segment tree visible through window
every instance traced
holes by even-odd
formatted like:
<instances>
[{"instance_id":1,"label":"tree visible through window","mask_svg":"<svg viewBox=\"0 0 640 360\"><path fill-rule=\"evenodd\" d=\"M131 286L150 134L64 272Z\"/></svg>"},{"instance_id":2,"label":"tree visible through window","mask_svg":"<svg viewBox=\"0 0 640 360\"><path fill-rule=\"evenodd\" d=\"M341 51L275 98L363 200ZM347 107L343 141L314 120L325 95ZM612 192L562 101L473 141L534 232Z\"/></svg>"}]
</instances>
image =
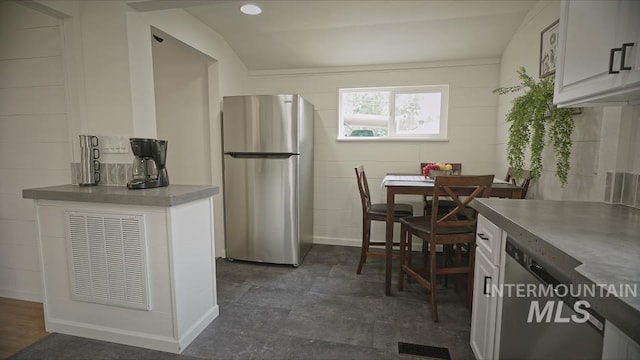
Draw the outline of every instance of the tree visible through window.
<instances>
[{"instance_id":1,"label":"tree visible through window","mask_svg":"<svg viewBox=\"0 0 640 360\"><path fill-rule=\"evenodd\" d=\"M340 89L340 128L339 138L424 138L441 139L446 138L446 129L448 90L448 86L424 86L420 87Z\"/></svg>"},{"instance_id":2,"label":"tree visible through window","mask_svg":"<svg viewBox=\"0 0 640 360\"><path fill-rule=\"evenodd\" d=\"M379 91L358 91L356 92L344 92L342 104L343 104L342 113L343 114L346 136L388 136L388 129L387 125L389 121L390 111L388 93Z\"/></svg>"}]
</instances>

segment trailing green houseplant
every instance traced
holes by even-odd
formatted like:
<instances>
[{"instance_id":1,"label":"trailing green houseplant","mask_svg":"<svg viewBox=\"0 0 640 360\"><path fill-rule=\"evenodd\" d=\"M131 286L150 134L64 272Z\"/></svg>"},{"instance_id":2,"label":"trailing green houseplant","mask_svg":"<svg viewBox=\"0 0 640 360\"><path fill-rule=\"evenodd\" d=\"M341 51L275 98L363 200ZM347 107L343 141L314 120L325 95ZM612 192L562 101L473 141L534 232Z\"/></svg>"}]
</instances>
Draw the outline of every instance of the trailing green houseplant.
<instances>
[{"instance_id":1,"label":"trailing green houseplant","mask_svg":"<svg viewBox=\"0 0 640 360\"><path fill-rule=\"evenodd\" d=\"M517 97L513 100L511 109L506 116L506 121L510 123L507 150L507 156L509 164L514 170L517 176L524 168L525 152L530 147L530 175L532 180L538 180L543 170L542 152L545 146L545 138L548 138L548 144L553 146L556 159L556 174L563 187L567 182L570 165L569 161L572 147L571 136L574 128L573 109L569 108L558 108L553 103L554 84L553 77L546 77L537 82L527 74L525 67L520 67L518 71L521 84L513 87L501 87L493 91L500 95L525 90L524 94Z\"/></svg>"}]
</instances>

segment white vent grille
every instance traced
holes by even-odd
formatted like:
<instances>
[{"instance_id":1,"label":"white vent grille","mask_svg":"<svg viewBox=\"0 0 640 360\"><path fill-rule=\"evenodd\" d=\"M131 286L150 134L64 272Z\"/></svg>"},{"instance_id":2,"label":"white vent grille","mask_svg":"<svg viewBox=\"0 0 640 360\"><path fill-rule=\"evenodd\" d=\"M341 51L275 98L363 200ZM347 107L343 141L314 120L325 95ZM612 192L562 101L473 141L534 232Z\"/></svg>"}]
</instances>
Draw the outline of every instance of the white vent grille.
<instances>
[{"instance_id":1,"label":"white vent grille","mask_svg":"<svg viewBox=\"0 0 640 360\"><path fill-rule=\"evenodd\" d=\"M76 300L106 304L132 308L150 310L146 257L146 245L144 227L144 215L123 215L69 210L65 212L67 220L69 265L71 284L71 298Z\"/></svg>"}]
</instances>

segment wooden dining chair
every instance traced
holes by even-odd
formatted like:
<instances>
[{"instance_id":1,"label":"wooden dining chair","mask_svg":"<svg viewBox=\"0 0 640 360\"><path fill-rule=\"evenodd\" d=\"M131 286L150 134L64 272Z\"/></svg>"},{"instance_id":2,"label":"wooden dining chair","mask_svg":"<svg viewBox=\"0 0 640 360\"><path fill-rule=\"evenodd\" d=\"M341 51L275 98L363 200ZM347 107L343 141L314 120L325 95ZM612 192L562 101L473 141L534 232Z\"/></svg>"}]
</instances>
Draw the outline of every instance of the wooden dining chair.
<instances>
[{"instance_id":1,"label":"wooden dining chair","mask_svg":"<svg viewBox=\"0 0 640 360\"><path fill-rule=\"evenodd\" d=\"M531 179L530 174L530 170L522 170L518 176L515 176L515 172L513 168L509 167L506 176L504 180L518 186L522 187L522 192L521 199L525 199L527 194Z\"/></svg>"},{"instance_id":2,"label":"wooden dining chair","mask_svg":"<svg viewBox=\"0 0 640 360\"><path fill-rule=\"evenodd\" d=\"M424 196L424 203L425 201L424 210L424 215L427 216L431 210L432 206L432 202L431 197ZM445 199L441 199L440 206L440 211L445 211L450 209L456 205L452 202L446 201ZM462 163L450 163L452 166L452 175L461 175L462 169ZM422 174L422 170L426 165L433 164L429 162L422 162L420 165L420 174Z\"/></svg>"},{"instance_id":3,"label":"wooden dining chair","mask_svg":"<svg viewBox=\"0 0 640 360\"><path fill-rule=\"evenodd\" d=\"M477 218L477 212L468 206L474 198L490 196L494 175L482 175L480 176L439 176L435 179L432 209L429 216L406 217L401 219L400 262L400 269L398 286L399 290L403 290L405 276L410 277L430 290L433 321L438 321L437 304L436 275L467 274L467 286L469 305L471 307L473 280L473 272L475 256L475 246ZM411 243L414 235L422 239L425 246L428 250L429 256L425 258L424 267L414 267L412 260L412 252ZM439 201L444 196L450 198L457 205L444 215L438 212ZM440 244L445 248L450 246L455 251L452 258L442 255L438 265L436 246Z\"/></svg>"},{"instance_id":4,"label":"wooden dining chair","mask_svg":"<svg viewBox=\"0 0 640 360\"><path fill-rule=\"evenodd\" d=\"M372 203L368 184L365 172L363 166L360 166L355 169L362 208L362 244L359 262L356 273L360 274L363 266L366 261L367 256L385 256L384 251L371 251L370 246L385 246L385 241L371 241L371 221L380 221L385 222L387 213L387 203ZM402 217L413 216L413 206L409 204L395 203L393 216L394 222L398 222ZM399 242L393 245L398 246Z\"/></svg>"}]
</instances>

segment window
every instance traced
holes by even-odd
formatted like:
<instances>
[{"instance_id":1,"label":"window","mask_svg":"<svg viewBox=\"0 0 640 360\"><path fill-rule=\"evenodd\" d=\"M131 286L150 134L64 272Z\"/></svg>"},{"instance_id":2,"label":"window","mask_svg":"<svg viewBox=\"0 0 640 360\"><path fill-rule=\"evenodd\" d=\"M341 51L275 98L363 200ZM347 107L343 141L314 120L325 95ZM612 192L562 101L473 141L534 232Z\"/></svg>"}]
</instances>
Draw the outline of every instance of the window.
<instances>
[{"instance_id":1,"label":"window","mask_svg":"<svg viewBox=\"0 0 640 360\"><path fill-rule=\"evenodd\" d=\"M434 86L371 88L351 88L339 90L339 129L338 139L422 139L445 140L447 135L447 127L448 85Z\"/></svg>"}]
</instances>

